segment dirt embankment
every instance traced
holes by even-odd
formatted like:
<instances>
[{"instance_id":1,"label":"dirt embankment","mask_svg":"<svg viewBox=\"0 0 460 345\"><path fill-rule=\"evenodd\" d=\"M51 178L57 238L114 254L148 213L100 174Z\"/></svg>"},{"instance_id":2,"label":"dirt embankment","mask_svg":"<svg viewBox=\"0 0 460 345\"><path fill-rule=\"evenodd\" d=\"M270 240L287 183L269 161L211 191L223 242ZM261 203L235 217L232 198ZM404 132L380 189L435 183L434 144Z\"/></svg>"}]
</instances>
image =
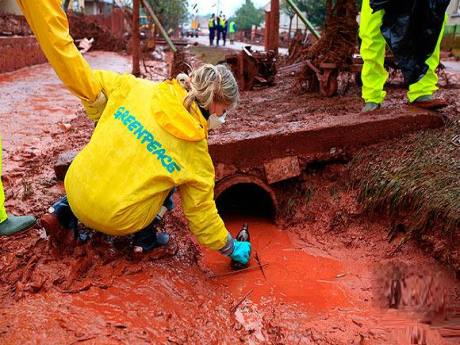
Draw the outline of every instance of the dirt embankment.
<instances>
[{"instance_id":1,"label":"dirt embankment","mask_svg":"<svg viewBox=\"0 0 460 345\"><path fill-rule=\"evenodd\" d=\"M89 39L93 37L95 41L92 46L93 50L115 51L118 52L123 51L127 49L127 40L123 38L118 38L112 34L110 30L97 23L88 16L79 14L67 13L70 29L70 33L73 39L77 40L85 38ZM5 14L0 14L0 36L13 36L11 35L24 36L33 35L33 34L24 16Z\"/></svg>"},{"instance_id":2,"label":"dirt embankment","mask_svg":"<svg viewBox=\"0 0 460 345\"><path fill-rule=\"evenodd\" d=\"M2 13L0 11L0 36L9 36L14 35L23 36L32 35L30 28L27 23L24 16L15 15Z\"/></svg>"},{"instance_id":3,"label":"dirt embankment","mask_svg":"<svg viewBox=\"0 0 460 345\"><path fill-rule=\"evenodd\" d=\"M67 13L70 27L70 33L74 40L86 38L89 39L94 38L94 42L92 48L94 50L114 51L116 52L125 51L127 48L127 40L123 38L118 38L114 36L110 30L94 22L87 16Z\"/></svg>"},{"instance_id":4,"label":"dirt embankment","mask_svg":"<svg viewBox=\"0 0 460 345\"><path fill-rule=\"evenodd\" d=\"M215 341L264 343L340 344L403 344L407 333L422 332L434 344L444 344L439 331L424 324L417 326L415 320L426 318L444 330L438 315L456 316L453 304L443 303L454 298L458 285L449 273L441 268L412 242L399 249L397 241L389 243L385 237L391 226L390 218L365 214L356 200L357 192L349 189L349 168L341 162L334 164L313 164L297 180L278 183L275 188L279 196L283 233L276 226L248 217L225 220L230 229L235 232L244 219L254 228L254 248L265 267L263 273L258 270L249 273L218 278L212 276L229 273L228 261L207 251L203 254L188 232L180 207L167 218L166 227L173 237L173 251L156 253L137 260L130 256L128 241L124 239L110 243L101 238L88 244L60 252L55 250L39 228L14 237L1 239L1 278L0 287L3 310L0 325L1 336L6 342L24 339L53 339L64 342L89 340L108 343L132 342L211 343ZM71 131L55 133L56 144L34 158L18 149L15 157L24 163L7 178L8 205L18 213L42 214L53 201L63 193L62 185L53 177L53 163L59 152L80 148L89 138L93 125L80 114L72 123ZM403 288L397 307L388 310L392 281L415 280ZM439 285L447 292L436 294L432 281ZM431 302L428 306L422 298L428 293Z\"/></svg>"},{"instance_id":5,"label":"dirt embankment","mask_svg":"<svg viewBox=\"0 0 460 345\"><path fill-rule=\"evenodd\" d=\"M276 225L246 214L225 219L229 229L235 233L242 221L248 221L253 230L254 265L256 252L265 269L236 274L229 273L228 260L199 247L188 231L179 203L175 211L166 218L166 230L172 234L172 244L167 251L155 252L140 259L130 256L129 239L111 240L100 236L85 245L56 250L39 227L11 238L0 238L0 294L1 302L0 339L6 343L51 339L61 343L92 341L98 343L203 343L352 344L406 344L412 339L438 345L453 339L452 329L459 324L458 285L453 273L435 261L412 241L399 245L404 234L396 233L393 242L386 238L393 225L391 218L383 214L368 214L357 201L358 191L350 187L350 167L345 156L343 161L312 163L296 178L273 185L280 202L280 223ZM315 94L293 95L292 88L295 78L286 76L274 88L243 93L242 103L228 119L227 125L212 135L215 139L238 131L244 137L246 132L275 129L286 132L287 124L300 124L306 121L319 121L348 112L357 112L361 105L357 88L345 90L339 98L324 99ZM53 131L52 142L40 150L31 151L24 142L15 143L14 164L9 161L5 183L8 208L18 214L32 213L39 216L64 192L62 184L54 178L53 165L58 154L71 149L78 150L89 140L94 125L80 111L68 130ZM390 112L402 108L403 90L391 90L388 100ZM451 99L457 90L442 90ZM240 198L249 198L251 193L241 193ZM445 112L455 111L451 105Z\"/></svg>"},{"instance_id":6,"label":"dirt embankment","mask_svg":"<svg viewBox=\"0 0 460 345\"><path fill-rule=\"evenodd\" d=\"M32 31L30 29L24 16L19 16L11 14L0 13L0 36L10 36L14 35L21 36L25 36L32 35Z\"/></svg>"},{"instance_id":7,"label":"dirt embankment","mask_svg":"<svg viewBox=\"0 0 460 345\"><path fill-rule=\"evenodd\" d=\"M166 230L172 234L173 244L169 251L152 253L139 260L131 257L127 238L110 242L102 237L83 246L57 251L39 228L10 238L1 238L0 284L2 312L0 336L6 343L34 339L52 339L63 342L90 341L109 343L132 342L209 343L226 341L230 342L324 344L397 344L420 327L423 334L435 344L444 344L440 332L425 325L416 326L415 320L424 318L443 328L438 316L447 314L452 321L456 310L445 308L459 286L448 272L440 267L412 242L395 252L398 243L386 241L385 235L391 227L390 219L381 216L369 217L356 201L357 192L349 189L349 172L346 164L310 165L298 179L278 183L275 188L280 197L281 231L274 224L249 216L225 218L230 231L236 232L242 221L248 221L253 230L254 252L265 266L264 270L225 276L229 271L228 260L206 250L202 251L189 234L179 206L166 220ZM56 144L32 158L19 150L15 155L24 163L7 179L8 205L18 213L42 214L53 201L63 193L62 185L53 177L53 163L58 153L70 149L79 149L89 138L93 125L80 114L72 123L71 131L55 134ZM414 280L403 288L396 308L388 309L391 292L388 284L408 278ZM446 291L444 295L430 283L433 279ZM428 306L421 297L428 293L431 302Z\"/></svg>"}]
</instances>

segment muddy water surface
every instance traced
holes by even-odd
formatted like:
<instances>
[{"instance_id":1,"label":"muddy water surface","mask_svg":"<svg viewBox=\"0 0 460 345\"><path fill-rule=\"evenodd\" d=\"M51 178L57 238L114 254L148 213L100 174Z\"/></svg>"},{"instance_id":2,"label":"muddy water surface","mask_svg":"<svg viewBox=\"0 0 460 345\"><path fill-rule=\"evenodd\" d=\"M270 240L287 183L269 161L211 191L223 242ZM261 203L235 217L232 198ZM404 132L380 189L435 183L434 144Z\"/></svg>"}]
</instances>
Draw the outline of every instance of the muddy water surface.
<instances>
[{"instance_id":1,"label":"muddy water surface","mask_svg":"<svg viewBox=\"0 0 460 345\"><path fill-rule=\"evenodd\" d=\"M205 261L216 276L215 280L226 285L235 296L239 297L252 290L250 298L257 302L269 298L274 298L275 300L295 303L311 312L318 312L348 305L348 297L342 288L338 285L337 278L343 271L342 264L335 259L310 254L300 248L295 247L287 231L281 231L276 225L265 219L261 218L243 219L234 218L225 220L226 225L235 237L244 222L248 222L251 239L252 250L251 267L256 267L260 263L263 268L256 269L235 274L225 275L231 272L228 259L215 252L205 249Z\"/></svg>"}]
</instances>

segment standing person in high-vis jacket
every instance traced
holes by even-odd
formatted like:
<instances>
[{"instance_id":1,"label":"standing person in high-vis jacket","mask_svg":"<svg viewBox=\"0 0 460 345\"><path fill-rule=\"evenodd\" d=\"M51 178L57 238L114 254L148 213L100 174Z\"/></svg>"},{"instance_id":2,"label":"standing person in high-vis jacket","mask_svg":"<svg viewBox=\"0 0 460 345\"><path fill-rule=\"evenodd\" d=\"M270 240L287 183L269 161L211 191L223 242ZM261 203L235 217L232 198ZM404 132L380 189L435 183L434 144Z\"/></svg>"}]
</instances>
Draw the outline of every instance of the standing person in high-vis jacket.
<instances>
[{"instance_id":1,"label":"standing person in high-vis jacket","mask_svg":"<svg viewBox=\"0 0 460 345\"><path fill-rule=\"evenodd\" d=\"M213 13L209 19L208 22L209 36L210 46L213 46L214 44L215 33L216 27L216 23L215 14Z\"/></svg>"},{"instance_id":2,"label":"standing person in high-vis jacket","mask_svg":"<svg viewBox=\"0 0 460 345\"><path fill-rule=\"evenodd\" d=\"M236 24L234 20L231 20L228 27L229 29L229 38L231 46L233 43L234 45L235 36L237 29L237 28Z\"/></svg>"},{"instance_id":3,"label":"standing person in high-vis jacket","mask_svg":"<svg viewBox=\"0 0 460 345\"><path fill-rule=\"evenodd\" d=\"M367 112L379 109L384 100L386 93L383 89L386 81L388 77L388 73L384 67L386 41L381 31L383 21L385 13L385 9L374 11L371 7L370 0L363 0L360 16L360 22L359 35L362 41L360 49L360 53L364 62L361 74L362 84L362 97L365 103L363 112ZM440 46L443 34L444 27L447 16L445 16L444 23L432 53L425 62L427 66L427 70L425 74L418 77L416 81L409 83L409 87L407 95L409 103L421 107L431 109L439 108L447 105L445 101L441 99L434 99L433 94L438 89L437 84L438 80L436 69L439 64L440 58ZM411 45L416 43L407 42ZM396 2L394 6L398 6Z\"/></svg>"},{"instance_id":4,"label":"standing person in high-vis jacket","mask_svg":"<svg viewBox=\"0 0 460 345\"><path fill-rule=\"evenodd\" d=\"M36 220L33 216L18 216L8 215L4 206L5 197L1 179L2 165L2 146L1 135L0 138L0 236L9 236L21 231L25 230L29 228L34 225Z\"/></svg>"},{"instance_id":5,"label":"standing person in high-vis jacket","mask_svg":"<svg viewBox=\"0 0 460 345\"><path fill-rule=\"evenodd\" d=\"M221 14L217 16L216 21L216 46L220 46L219 45L220 39L221 41L223 27L222 26L222 13L219 13Z\"/></svg>"},{"instance_id":6,"label":"standing person in high-vis jacket","mask_svg":"<svg viewBox=\"0 0 460 345\"><path fill-rule=\"evenodd\" d=\"M156 83L129 75L122 75L108 71L92 70L75 46L69 34L68 22L58 0L45 0L39 1L17 0L43 51L59 77L70 90L81 99L88 116L98 123L89 142L76 157L70 166L64 181L67 197L59 206L59 214L53 212L42 217L45 228L57 237L66 231L60 217L69 219L69 213L89 228L110 235L119 236L149 231L158 213L173 189L177 188L181 198L183 210L191 231L203 245L220 252L243 264L248 263L251 244L234 240L218 214L214 198L214 167L208 151L208 131L225 122L226 111L235 107L239 99L237 83L230 70L224 66L204 65L195 70L184 80L170 80ZM156 234L152 228L152 241L156 241Z\"/></svg>"},{"instance_id":7,"label":"standing person in high-vis jacket","mask_svg":"<svg viewBox=\"0 0 460 345\"><path fill-rule=\"evenodd\" d=\"M226 40L228 29L228 22L225 15L224 14L221 18L222 34L223 46L227 45L226 44Z\"/></svg>"}]
</instances>

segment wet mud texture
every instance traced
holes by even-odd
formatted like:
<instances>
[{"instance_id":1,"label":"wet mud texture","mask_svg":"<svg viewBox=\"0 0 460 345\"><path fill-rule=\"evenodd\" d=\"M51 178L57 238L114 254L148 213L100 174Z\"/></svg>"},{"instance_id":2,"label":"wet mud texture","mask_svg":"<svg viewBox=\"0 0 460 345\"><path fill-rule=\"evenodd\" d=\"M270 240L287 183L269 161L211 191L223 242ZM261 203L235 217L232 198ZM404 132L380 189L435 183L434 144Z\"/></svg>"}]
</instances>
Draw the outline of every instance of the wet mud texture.
<instances>
[{"instance_id":1,"label":"wet mud texture","mask_svg":"<svg viewBox=\"0 0 460 345\"><path fill-rule=\"evenodd\" d=\"M388 219L363 217L354 195L347 187L347 168L340 164L328 167L321 171L307 171L296 182L279 185L287 199L281 201L286 221L277 226L265 219L231 216L225 219L229 229L235 235L243 221L249 221L254 249L251 265L257 265L256 253L264 269L231 274L228 260L198 246L188 232L180 207L166 218L166 229L172 236L172 252L157 251L138 259L131 257L126 239L108 245L103 239L58 251L39 227L14 237L1 239L1 304L0 339L5 343L51 339L61 343L92 341L96 343L205 343L228 342L326 344L403 344L421 321L425 338L435 339L427 344L445 344L440 332L446 322L457 322L451 301L460 287L453 276L411 243L398 252L397 261L391 254L396 244L389 244L383 236L391 225ZM41 155L24 169L30 177L32 194L14 202L15 210L42 214L46 208L62 191L62 186L53 179L49 162L59 150L69 148L77 149L86 139L93 125L80 116L71 122L74 130L64 137L70 142ZM401 303L390 309L392 293L388 291L395 279L402 282L405 277L406 285L401 291ZM430 303L412 302L415 290L423 297L428 291L419 284L434 280L443 288L430 289ZM440 320L433 318L441 311L446 315ZM419 280L409 282L415 271ZM14 183L9 185L16 191L21 186ZM86 136L75 136L78 131L86 132Z\"/></svg>"},{"instance_id":2,"label":"wet mud texture","mask_svg":"<svg viewBox=\"0 0 460 345\"><path fill-rule=\"evenodd\" d=\"M241 93L241 101L237 108L228 115L225 125L210 133L210 141L219 143L247 138L263 134L276 134L287 133L316 124L327 123L332 117L336 118L344 115L359 114L364 104L361 98L361 88L354 83L354 76L349 80L350 75L344 74L339 76L339 95L335 97L323 97L317 93L304 92L300 93L294 92L296 87L296 73L279 72L276 77L275 86L267 88L260 88L253 91L245 91ZM407 106L406 89L390 84L385 87L388 93L383 105L382 111L389 114L400 114ZM453 116L460 111L460 105L457 100L458 88L446 89L442 88L435 94L449 101L449 106L438 113L444 116ZM458 80L460 74L448 75L451 80ZM254 154L248 146L248 155ZM358 116L372 116L367 113Z\"/></svg>"},{"instance_id":3,"label":"wet mud texture","mask_svg":"<svg viewBox=\"0 0 460 345\"><path fill-rule=\"evenodd\" d=\"M458 323L455 302L460 287L451 274L411 242L393 256L396 243L388 243L385 237L392 223L386 217L364 215L356 200L356 192L349 188L348 168L341 163L323 166L310 166L295 180L280 182L273 187L285 197L280 199L281 222L277 226L265 219L231 216L226 220L229 230L235 234L244 220L253 228L254 249L265 268L232 275L225 259L200 247L189 233L177 199L178 208L166 218L166 229L172 236L171 250L154 252L139 259L132 258L126 238L111 243L100 237L84 245L57 250L40 227L9 238L0 238L0 342L5 344L22 342L91 343L117 344L134 343L209 344L213 343L342 344L407 344L411 336L426 337L428 344L443 344L455 337L445 338L442 332L451 332ZM0 114L11 130L5 148L5 183L8 209L17 214L32 213L39 217L64 192L62 184L55 179L53 166L60 152L80 149L88 140L94 127L84 116L78 104L67 103L69 120L64 127L46 111L24 101L29 95L25 91L34 81L19 77L23 71L8 76L0 84L11 82L22 86L9 94L21 112L11 117L8 111ZM340 116L341 111L352 111L360 107L360 99L351 93L335 100L306 95L300 98L289 94L286 81L282 80L276 88L244 94L241 106L229 117L228 126L212 136L214 141L232 131L239 131L243 137L246 130L283 129L283 122L321 121L324 116ZM425 296L427 290L418 283L437 276L432 272L441 272L443 293L429 295L434 305L447 305L443 322L430 316L430 311L438 312L440 308L432 308L426 303L400 303L398 308L390 308L392 282L405 280L409 288L401 290L401 295L414 290ZM38 88L33 96L45 98L52 96L71 97L59 89ZM393 90L389 99L395 107L402 92ZM34 80L46 71L32 69L27 71ZM28 114L42 114L42 122L27 119ZM421 279L413 279L413 272L421 273ZM399 276L394 271L394 267L403 267ZM34 145L29 144L36 137L41 138ZM251 265L258 263L253 255Z\"/></svg>"},{"instance_id":4,"label":"wet mud texture","mask_svg":"<svg viewBox=\"0 0 460 345\"><path fill-rule=\"evenodd\" d=\"M9 36L14 35L23 36L32 35L30 28L27 23L24 16L2 13L0 11L0 36Z\"/></svg>"},{"instance_id":5,"label":"wet mud texture","mask_svg":"<svg viewBox=\"0 0 460 345\"><path fill-rule=\"evenodd\" d=\"M118 52L127 50L127 40L123 38L118 38L113 35L111 31L89 19L88 16L75 14L71 13L67 13L70 27L70 34L74 40L86 38L94 38L95 41L91 49L96 50L113 51Z\"/></svg>"}]
</instances>

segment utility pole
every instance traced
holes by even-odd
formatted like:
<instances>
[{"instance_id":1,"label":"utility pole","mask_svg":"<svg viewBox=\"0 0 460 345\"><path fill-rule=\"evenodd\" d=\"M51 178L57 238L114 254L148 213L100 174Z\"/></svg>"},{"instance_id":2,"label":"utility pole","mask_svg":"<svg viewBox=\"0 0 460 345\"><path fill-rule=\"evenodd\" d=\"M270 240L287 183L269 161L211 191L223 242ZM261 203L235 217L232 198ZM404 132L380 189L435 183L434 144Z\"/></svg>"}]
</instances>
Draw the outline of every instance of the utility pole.
<instances>
[{"instance_id":1,"label":"utility pole","mask_svg":"<svg viewBox=\"0 0 460 345\"><path fill-rule=\"evenodd\" d=\"M279 34L280 12L280 1L278 0L271 0L272 21L272 25L271 27L273 31L273 37L272 48L278 55L279 41Z\"/></svg>"},{"instance_id":2,"label":"utility pole","mask_svg":"<svg viewBox=\"0 0 460 345\"><path fill-rule=\"evenodd\" d=\"M265 50L273 50L278 55L279 41L279 33L280 11L280 7L279 0L271 0L271 5L270 12L266 12L265 19L265 41L264 39Z\"/></svg>"},{"instance_id":3,"label":"utility pole","mask_svg":"<svg viewBox=\"0 0 460 345\"><path fill-rule=\"evenodd\" d=\"M132 32L132 66L133 64L132 70L132 74L136 76L140 76L140 49L139 26L139 18L140 0L133 0L133 16L132 21L133 19Z\"/></svg>"}]
</instances>

